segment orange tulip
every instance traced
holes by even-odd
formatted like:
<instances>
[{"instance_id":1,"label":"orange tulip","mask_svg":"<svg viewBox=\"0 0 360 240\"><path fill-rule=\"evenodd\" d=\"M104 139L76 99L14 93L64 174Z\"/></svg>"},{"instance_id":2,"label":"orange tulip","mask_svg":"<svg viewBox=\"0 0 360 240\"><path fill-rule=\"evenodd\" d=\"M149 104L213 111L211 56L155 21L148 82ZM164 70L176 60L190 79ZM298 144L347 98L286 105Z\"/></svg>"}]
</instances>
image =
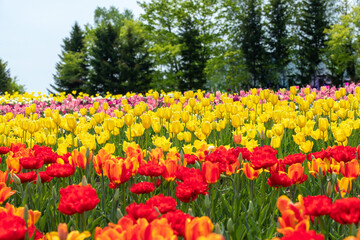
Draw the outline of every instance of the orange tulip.
<instances>
[{"instance_id":1,"label":"orange tulip","mask_svg":"<svg viewBox=\"0 0 360 240\"><path fill-rule=\"evenodd\" d=\"M185 224L185 239L188 240L195 240L202 236L207 236L212 233L214 226L209 217L205 216L201 217L197 217L192 220L188 219L187 220Z\"/></svg>"},{"instance_id":2,"label":"orange tulip","mask_svg":"<svg viewBox=\"0 0 360 240\"><path fill-rule=\"evenodd\" d=\"M196 239L198 240L225 240L225 238L221 235L214 233L212 233L210 234L205 237L206 236L202 236L198 238Z\"/></svg>"},{"instance_id":3,"label":"orange tulip","mask_svg":"<svg viewBox=\"0 0 360 240\"><path fill-rule=\"evenodd\" d=\"M359 175L360 173L360 169L359 164L357 159L354 159L346 163L342 162L340 164L340 170L343 176L352 180L356 179Z\"/></svg>"},{"instance_id":4,"label":"orange tulip","mask_svg":"<svg viewBox=\"0 0 360 240\"><path fill-rule=\"evenodd\" d=\"M104 149L100 149L98 153L93 159L93 163L95 171L98 175L101 175L102 171L102 167L103 168L106 161L106 160L111 159L112 155L109 153Z\"/></svg>"},{"instance_id":5,"label":"orange tulip","mask_svg":"<svg viewBox=\"0 0 360 240\"><path fill-rule=\"evenodd\" d=\"M11 152L10 153L6 160L7 165L8 169L12 171L13 173L17 173L21 172L22 168L21 163L20 165L19 157L15 156L16 155Z\"/></svg>"},{"instance_id":6,"label":"orange tulip","mask_svg":"<svg viewBox=\"0 0 360 240\"><path fill-rule=\"evenodd\" d=\"M176 178L176 172L178 171L179 165L177 160L175 159L167 159L165 162L165 168L166 168L162 176L165 180L171 182L175 180Z\"/></svg>"},{"instance_id":7,"label":"orange tulip","mask_svg":"<svg viewBox=\"0 0 360 240\"><path fill-rule=\"evenodd\" d=\"M298 184L302 183L307 180L307 175L304 174L304 169L301 163L296 163L292 165L291 165L288 170L288 175L294 184Z\"/></svg>"},{"instance_id":8,"label":"orange tulip","mask_svg":"<svg viewBox=\"0 0 360 240\"><path fill-rule=\"evenodd\" d=\"M233 140L235 144L241 144L241 140L242 140L241 134L237 135L233 135Z\"/></svg>"},{"instance_id":9,"label":"orange tulip","mask_svg":"<svg viewBox=\"0 0 360 240\"><path fill-rule=\"evenodd\" d=\"M46 234L45 239L50 240L82 240L87 238L91 236L91 233L87 231L85 231L81 233L78 231L73 231L69 233L68 234L67 224L63 223L60 223L58 226L57 232L51 232Z\"/></svg>"},{"instance_id":10,"label":"orange tulip","mask_svg":"<svg viewBox=\"0 0 360 240\"><path fill-rule=\"evenodd\" d=\"M89 151L89 157L87 160L86 155L87 150L85 147L81 147L79 152L77 149L73 150L72 154L69 159L69 162L72 162L73 165L74 163L76 167L83 169L85 169L88 163L90 163L90 161L92 158L92 151Z\"/></svg>"},{"instance_id":11,"label":"orange tulip","mask_svg":"<svg viewBox=\"0 0 360 240\"><path fill-rule=\"evenodd\" d=\"M247 178L251 180L257 179L262 171L262 169L257 170L256 171L253 167L252 168L250 163L243 163L243 168L241 169L244 173Z\"/></svg>"},{"instance_id":12,"label":"orange tulip","mask_svg":"<svg viewBox=\"0 0 360 240\"><path fill-rule=\"evenodd\" d=\"M313 159L311 163L309 161L308 164L309 172L312 176L317 177L319 174L320 168L323 175L324 177L328 169L328 164L327 166L326 162L319 158L317 159Z\"/></svg>"},{"instance_id":13,"label":"orange tulip","mask_svg":"<svg viewBox=\"0 0 360 240\"><path fill-rule=\"evenodd\" d=\"M0 183L6 183L7 181L8 171L2 172L0 169Z\"/></svg>"},{"instance_id":14,"label":"orange tulip","mask_svg":"<svg viewBox=\"0 0 360 240\"><path fill-rule=\"evenodd\" d=\"M178 239L173 230L169 224L166 218L159 218L161 219L156 219L150 223L150 225L146 228L145 233L145 239L150 240L155 240L159 239L164 240L176 240Z\"/></svg>"},{"instance_id":15,"label":"orange tulip","mask_svg":"<svg viewBox=\"0 0 360 240\"><path fill-rule=\"evenodd\" d=\"M160 148L155 148L154 150L153 148L151 152L149 152L149 159L148 163L156 164L163 163L164 163L164 159L163 150Z\"/></svg>"},{"instance_id":16,"label":"orange tulip","mask_svg":"<svg viewBox=\"0 0 360 240\"><path fill-rule=\"evenodd\" d=\"M11 190L11 188L6 186L7 185L3 182L0 182L0 205L4 203L10 196L16 193L16 190Z\"/></svg>"},{"instance_id":17,"label":"orange tulip","mask_svg":"<svg viewBox=\"0 0 360 240\"><path fill-rule=\"evenodd\" d=\"M337 183L334 188L336 193L340 192L341 196L342 197L343 197L348 193L351 191L352 186L352 182L350 178L344 177L339 181L337 178Z\"/></svg>"},{"instance_id":18,"label":"orange tulip","mask_svg":"<svg viewBox=\"0 0 360 240\"><path fill-rule=\"evenodd\" d=\"M105 161L105 165L103 171L104 171L104 175L108 177L111 183L114 184L118 185L128 181L132 174L132 165L131 163L128 167L124 161L125 160L112 159Z\"/></svg>"},{"instance_id":19,"label":"orange tulip","mask_svg":"<svg viewBox=\"0 0 360 240\"><path fill-rule=\"evenodd\" d=\"M5 208L0 207L0 212L5 212L8 214L14 215L19 217L24 218L24 212L25 208L23 207L16 208L12 205L8 203L5 206ZM36 210L28 210L28 218L27 223L28 227L31 227L36 224L36 223L39 219L42 213Z\"/></svg>"},{"instance_id":20,"label":"orange tulip","mask_svg":"<svg viewBox=\"0 0 360 240\"><path fill-rule=\"evenodd\" d=\"M288 197L283 195L279 198L277 202L277 206L282 216L278 218L279 223L280 227L277 231L285 235L292 232L296 230L302 230L306 231L309 230L310 224L309 220L309 216L305 215L304 212L304 207L301 194L300 196L299 194L299 202L294 204L292 203Z\"/></svg>"},{"instance_id":21,"label":"orange tulip","mask_svg":"<svg viewBox=\"0 0 360 240\"><path fill-rule=\"evenodd\" d=\"M218 162L214 163L213 163L209 161L205 161L202 165L202 169L201 170L202 174L209 185L210 184L215 183L219 180L220 176L220 167Z\"/></svg>"}]
</instances>

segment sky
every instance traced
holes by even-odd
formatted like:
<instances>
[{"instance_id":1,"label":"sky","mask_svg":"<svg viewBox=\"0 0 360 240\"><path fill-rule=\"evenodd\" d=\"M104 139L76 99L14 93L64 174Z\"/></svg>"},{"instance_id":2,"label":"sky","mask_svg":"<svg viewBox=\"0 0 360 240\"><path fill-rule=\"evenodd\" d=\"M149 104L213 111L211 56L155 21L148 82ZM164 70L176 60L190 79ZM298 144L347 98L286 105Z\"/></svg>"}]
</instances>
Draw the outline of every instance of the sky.
<instances>
[{"instance_id":1,"label":"sky","mask_svg":"<svg viewBox=\"0 0 360 240\"><path fill-rule=\"evenodd\" d=\"M131 9L137 18L143 12L135 0L30 0L0 0L0 58L8 63L8 67L11 77L17 77L18 83L24 85L27 92L41 92L47 94L47 89L51 89L50 84L54 83L53 76L55 73L55 65L60 60L58 56L61 52L64 38L69 36L72 27L76 21L83 27L87 23L93 24L93 20L94 12L97 6L109 8L111 6L115 6L121 12L126 9Z\"/></svg>"}]
</instances>

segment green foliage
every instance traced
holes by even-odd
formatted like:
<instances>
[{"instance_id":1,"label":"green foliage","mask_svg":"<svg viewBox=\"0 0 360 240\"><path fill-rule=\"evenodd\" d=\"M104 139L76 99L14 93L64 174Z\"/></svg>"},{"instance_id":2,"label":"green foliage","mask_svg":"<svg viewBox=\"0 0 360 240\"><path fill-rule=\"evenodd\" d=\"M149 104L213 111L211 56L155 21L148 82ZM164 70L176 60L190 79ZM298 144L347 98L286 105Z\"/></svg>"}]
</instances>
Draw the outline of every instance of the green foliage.
<instances>
[{"instance_id":1,"label":"green foliage","mask_svg":"<svg viewBox=\"0 0 360 240\"><path fill-rule=\"evenodd\" d=\"M182 78L179 83L179 90L181 91L203 89L206 82L204 70L207 60L207 55L204 51L200 37L199 31L196 27L193 20L189 17L184 19L180 27L180 34L179 42L182 46L181 51L181 67Z\"/></svg>"},{"instance_id":2,"label":"green foliage","mask_svg":"<svg viewBox=\"0 0 360 240\"><path fill-rule=\"evenodd\" d=\"M119 61L119 50L120 46L119 37L119 29L115 29L115 27L109 23L106 26L97 28L95 31L95 36L94 45L92 49L90 49L89 55L91 69L89 77L89 84L88 88L90 94L97 94L95 93L103 94L109 91L116 93L121 93L125 91L124 84L119 78L120 74L121 74L118 63Z\"/></svg>"},{"instance_id":3,"label":"green foliage","mask_svg":"<svg viewBox=\"0 0 360 240\"><path fill-rule=\"evenodd\" d=\"M81 29L79 25L75 23L70 34L70 37L68 37L63 40L64 44L62 45L63 50L60 56L60 61L56 65L56 74L54 75L54 79L55 83L50 85L55 91L60 92L65 92L69 93L75 90L79 92L86 90L85 86L86 86L88 70L87 68L85 47L84 42L84 33Z\"/></svg>"},{"instance_id":4,"label":"green foliage","mask_svg":"<svg viewBox=\"0 0 360 240\"><path fill-rule=\"evenodd\" d=\"M322 51L325 46L325 35L324 31L329 25L327 13L328 6L328 2L324 0L307 0L302 2L302 6L300 10L299 22L298 22L300 31L298 36L299 38L299 50L297 54L298 60L298 68L300 71L298 77L302 85L310 84L311 80L315 77L316 74L319 69L319 65L322 61L323 56Z\"/></svg>"},{"instance_id":5,"label":"green foliage","mask_svg":"<svg viewBox=\"0 0 360 240\"><path fill-rule=\"evenodd\" d=\"M262 11L260 1L256 0L246 0L242 9L244 16L240 19L241 21L239 37L239 43L244 56L246 65L252 79L250 85L251 87L262 86L266 86L267 78L266 68L267 63L266 52L264 46L264 34L261 22L262 15Z\"/></svg>"},{"instance_id":6,"label":"green foliage","mask_svg":"<svg viewBox=\"0 0 360 240\"><path fill-rule=\"evenodd\" d=\"M360 35L359 31L360 23L360 7L356 7L358 8L354 8L352 12L348 14L342 15L340 19L340 23L332 25L331 27L325 30L325 32L328 36L328 40L326 43L326 47L325 51L328 56L330 63L333 67L333 71L338 77L337 85L341 85L344 79L345 72L349 76L351 81L356 82L360 81L358 75L356 71L359 71L359 67L358 60L360 56L358 49L360 45Z\"/></svg>"},{"instance_id":7,"label":"green foliage","mask_svg":"<svg viewBox=\"0 0 360 240\"><path fill-rule=\"evenodd\" d=\"M148 51L148 47L146 45L146 33L144 28L141 22L128 20L129 21L125 21L125 26L121 29L120 40L121 44L120 48L120 52L119 67L121 72L120 77L125 86L126 90L123 92L145 92L150 89L150 85L152 78L152 69L153 63Z\"/></svg>"},{"instance_id":8,"label":"green foliage","mask_svg":"<svg viewBox=\"0 0 360 240\"><path fill-rule=\"evenodd\" d=\"M286 87L286 75L287 67L290 62L290 37L289 31L291 8L291 0L270 0L268 4L265 7L265 14L269 22L266 25L266 42L268 46L267 49L269 56L271 60L271 68L274 75L275 75L272 82L272 85L279 85L282 87Z\"/></svg>"},{"instance_id":9,"label":"green foliage","mask_svg":"<svg viewBox=\"0 0 360 240\"><path fill-rule=\"evenodd\" d=\"M11 79L10 70L7 65L9 64L1 59L0 60L0 94L4 94L6 92L12 93L16 92L23 93L25 92L25 89L24 85L21 85L17 83L18 81L16 77L12 78Z\"/></svg>"}]
</instances>

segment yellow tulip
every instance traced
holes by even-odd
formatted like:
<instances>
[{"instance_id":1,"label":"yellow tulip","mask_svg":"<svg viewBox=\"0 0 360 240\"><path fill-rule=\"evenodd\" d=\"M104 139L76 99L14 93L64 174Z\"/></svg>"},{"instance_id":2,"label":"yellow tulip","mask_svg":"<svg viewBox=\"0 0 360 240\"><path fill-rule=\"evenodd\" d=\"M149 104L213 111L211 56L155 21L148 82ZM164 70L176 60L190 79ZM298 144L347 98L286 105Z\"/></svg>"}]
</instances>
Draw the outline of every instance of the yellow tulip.
<instances>
[{"instance_id":1,"label":"yellow tulip","mask_svg":"<svg viewBox=\"0 0 360 240\"><path fill-rule=\"evenodd\" d=\"M319 125L319 129L324 132L325 131L327 131L329 126L329 123L327 118L319 118L318 125Z\"/></svg>"},{"instance_id":2,"label":"yellow tulip","mask_svg":"<svg viewBox=\"0 0 360 240\"><path fill-rule=\"evenodd\" d=\"M281 137L277 136L273 136L275 137L272 137L270 145L272 145L270 146L276 149L280 147L281 143Z\"/></svg>"},{"instance_id":3,"label":"yellow tulip","mask_svg":"<svg viewBox=\"0 0 360 240\"><path fill-rule=\"evenodd\" d=\"M296 86L291 86L290 88L290 92L292 95L296 95L297 91L297 90Z\"/></svg>"},{"instance_id":4,"label":"yellow tulip","mask_svg":"<svg viewBox=\"0 0 360 240\"><path fill-rule=\"evenodd\" d=\"M201 130L204 135L208 136L211 132L211 126L209 122L207 121L203 122L201 124Z\"/></svg>"},{"instance_id":5,"label":"yellow tulip","mask_svg":"<svg viewBox=\"0 0 360 240\"><path fill-rule=\"evenodd\" d=\"M305 116L301 115L297 117L297 123L300 128L303 128L306 124L307 120Z\"/></svg>"},{"instance_id":6,"label":"yellow tulip","mask_svg":"<svg viewBox=\"0 0 360 240\"><path fill-rule=\"evenodd\" d=\"M146 129L150 128L151 127L151 123L152 123L150 114L145 114L141 116L142 122L143 127Z\"/></svg>"},{"instance_id":7,"label":"yellow tulip","mask_svg":"<svg viewBox=\"0 0 360 240\"><path fill-rule=\"evenodd\" d=\"M70 131L74 131L75 130L77 126L77 122L74 116L72 115L67 115L66 117L66 121L67 125L70 130Z\"/></svg>"},{"instance_id":8,"label":"yellow tulip","mask_svg":"<svg viewBox=\"0 0 360 240\"><path fill-rule=\"evenodd\" d=\"M155 133L159 133L161 129L161 126L159 122L156 122L152 123L152 128Z\"/></svg>"},{"instance_id":9,"label":"yellow tulip","mask_svg":"<svg viewBox=\"0 0 360 240\"><path fill-rule=\"evenodd\" d=\"M184 139L186 143L190 143L191 141L192 136L190 132L184 132Z\"/></svg>"},{"instance_id":10,"label":"yellow tulip","mask_svg":"<svg viewBox=\"0 0 360 240\"><path fill-rule=\"evenodd\" d=\"M312 151L313 146L313 142L308 140L306 142L302 142L299 147L301 151L305 152L303 153L308 153Z\"/></svg>"},{"instance_id":11,"label":"yellow tulip","mask_svg":"<svg viewBox=\"0 0 360 240\"><path fill-rule=\"evenodd\" d=\"M189 112L185 111L182 111L181 114L181 118L182 122L187 123L188 122L190 117Z\"/></svg>"},{"instance_id":12,"label":"yellow tulip","mask_svg":"<svg viewBox=\"0 0 360 240\"><path fill-rule=\"evenodd\" d=\"M132 114L126 114L124 118L125 123L127 126L131 126L133 123L133 118Z\"/></svg>"}]
</instances>

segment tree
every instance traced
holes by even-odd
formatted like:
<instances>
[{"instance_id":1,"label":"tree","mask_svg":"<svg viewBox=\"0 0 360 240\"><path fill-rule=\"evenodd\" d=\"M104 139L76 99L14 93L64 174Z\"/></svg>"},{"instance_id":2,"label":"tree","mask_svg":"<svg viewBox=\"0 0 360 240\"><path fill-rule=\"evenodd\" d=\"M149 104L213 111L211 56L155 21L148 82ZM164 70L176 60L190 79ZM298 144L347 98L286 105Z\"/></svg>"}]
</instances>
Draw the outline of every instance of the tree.
<instances>
[{"instance_id":1,"label":"tree","mask_svg":"<svg viewBox=\"0 0 360 240\"><path fill-rule=\"evenodd\" d=\"M0 94L4 94L4 92L8 91L10 87L11 80L12 80L10 76L10 69L7 68L7 62L4 62L1 58L0 61L0 86L1 86L0 90Z\"/></svg>"},{"instance_id":2,"label":"tree","mask_svg":"<svg viewBox=\"0 0 360 240\"><path fill-rule=\"evenodd\" d=\"M150 85L152 80L153 64L149 54L146 39L146 33L144 27L140 22L131 20L125 20L124 25L121 30L120 37L119 65L120 75L120 80L124 85L126 90L122 93L129 92L145 92L150 89Z\"/></svg>"},{"instance_id":3,"label":"tree","mask_svg":"<svg viewBox=\"0 0 360 240\"><path fill-rule=\"evenodd\" d=\"M267 80L267 73L266 52L264 46L264 34L261 21L262 15L261 2L258 0L246 0L243 7L243 11L245 15L241 17L241 23L240 27L241 33L238 40L244 57L247 68L252 77L251 87L269 87Z\"/></svg>"},{"instance_id":4,"label":"tree","mask_svg":"<svg viewBox=\"0 0 360 240\"><path fill-rule=\"evenodd\" d=\"M12 78L11 79L10 70L7 65L8 64L7 62L0 59L0 86L1 86L0 90L0 94L4 94L6 92L12 93L16 92L23 93L25 92L25 88L24 85L21 85L17 83L17 79L16 77Z\"/></svg>"},{"instance_id":5,"label":"tree","mask_svg":"<svg viewBox=\"0 0 360 240\"><path fill-rule=\"evenodd\" d=\"M290 61L290 38L289 34L290 16L290 7L291 1L287 0L270 0L266 8L266 16L268 22L266 26L267 31L266 40L267 48L270 58L272 71L275 75L273 79L273 85L279 85L283 87L287 86L286 77L286 73L287 67Z\"/></svg>"},{"instance_id":6,"label":"tree","mask_svg":"<svg viewBox=\"0 0 360 240\"><path fill-rule=\"evenodd\" d=\"M153 0L149 2L137 2L143 8L144 12L141 16L141 20L145 21L148 31L152 33L149 37L151 42L151 46L149 50L150 53L154 58L156 64L154 73L156 77L152 83L152 87L156 89L171 90L176 90L181 76L179 56L181 51L181 45L179 42L177 31L178 27L178 18L180 9L179 6L183 0L179 1L175 0Z\"/></svg>"},{"instance_id":7,"label":"tree","mask_svg":"<svg viewBox=\"0 0 360 240\"><path fill-rule=\"evenodd\" d=\"M95 29L95 35L94 44L89 53L90 63L91 68L89 78L89 84L88 88L90 94L104 94L108 91L116 94L121 93L125 91L124 83L120 79L119 56L119 49L120 45L119 40L119 33L120 29L115 29L115 27L109 23L104 26L101 26Z\"/></svg>"},{"instance_id":8,"label":"tree","mask_svg":"<svg viewBox=\"0 0 360 240\"><path fill-rule=\"evenodd\" d=\"M134 15L133 15L132 11L127 9L122 13L115 7L114 6L110 6L109 10L104 7L97 7L94 14L94 18L95 26L105 25L109 24L113 25L116 29L120 29L123 25L124 27L124 21L126 20L130 20L134 19Z\"/></svg>"},{"instance_id":9,"label":"tree","mask_svg":"<svg viewBox=\"0 0 360 240\"><path fill-rule=\"evenodd\" d=\"M344 76L345 74L349 77L351 82L359 82L359 77L357 72L358 62L360 56L358 51L356 51L360 45L360 36L359 32L360 24L360 7L355 7L349 14L345 14L341 16L340 24L334 24L329 28L324 31L328 36L328 40L326 43L326 47L325 51L328 56L329 61L328 63L328 67L333 70L334 75L335 75L333 80L335 84L339 86L343 84Z\"/></svg>"},{"instance_id":10,"label":"tree","mask_svg":"<svg viewBox=\"0 0 360 240\"><path fill-rule=\"evenodd\" d=\"M300 71L298 77L302 85L310 84L313 79L318 75L319 65L322 61L323 56L322 52L324 48L325 44L326 38L324 31L329 25L328 18L327 14L328 4L326 0L304 0L303 3L299 20L299 25L300 33L298 34L299 38L299 44L300 44L297 55L298 61L298 68Z\"/></svg>"},{"instance_id":11,"label":"tree","mask_svg":"<svg viewBox=\"0 0 360 240\"><path fill-rule=\"evenodd\" d=\"M179 83L179 90L183 91L192 89L193 90L202 89L206 82L205 74L204 70L208 59L208 54L204 53L199 31L196 27L193 21L189 15L182 23L180 27L179 42L182 46L180 55L181 59L181 63L180 70L181 68L182 77Z\"/></svg>"},{"instance_id":12,"label":"tree","mask_svg":"<svg viewBox=\"0 0 360 240\"><path fill-rule=\"evenodd\" d=\"M60 57L60 61L56 65L56 74L54 74L54 79L55 83L50 85L55 91L59 92L63 92L63 91L68 93L74 91L74 90L79 92L86 91L86 86L88 70L87 68L86 57L84 42L84 33L81 29L77 22L76 22L72 28L72 30L70 33L70 37L64 38L62 47L63 49Z\"/></svg>"}]
</instances>

